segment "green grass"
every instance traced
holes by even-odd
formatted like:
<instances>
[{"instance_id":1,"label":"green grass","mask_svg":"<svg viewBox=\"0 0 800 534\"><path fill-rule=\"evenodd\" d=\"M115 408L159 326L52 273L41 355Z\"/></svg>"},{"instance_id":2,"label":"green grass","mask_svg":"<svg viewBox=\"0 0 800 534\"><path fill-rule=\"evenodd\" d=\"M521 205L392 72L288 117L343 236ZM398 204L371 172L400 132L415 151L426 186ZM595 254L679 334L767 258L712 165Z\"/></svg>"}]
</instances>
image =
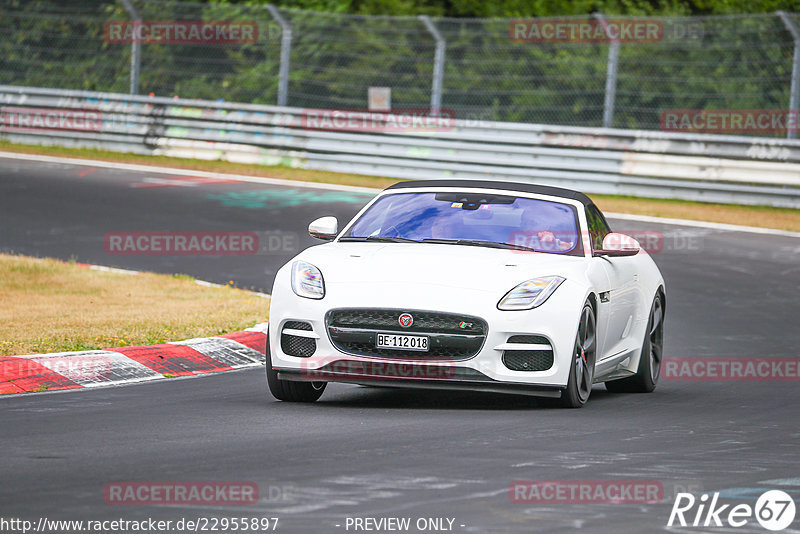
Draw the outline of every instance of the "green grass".
<instances>
[{"instance_id":1,"label":"green grass","mask_svg":"<svg viewBox=\"0 0 800 534\"><path fill-rule=\"evenodd\" d=\"M237 331L267 320L269 300L230 286L208 287L196 284L193 277L182 275L163 275L150 273L130 274L92 270L74 263L10 255L0 255L0 351L0 356L54 352L92 350L122 346L158 344L190 338L211 336Z\"/></svg>"}]
</instances>

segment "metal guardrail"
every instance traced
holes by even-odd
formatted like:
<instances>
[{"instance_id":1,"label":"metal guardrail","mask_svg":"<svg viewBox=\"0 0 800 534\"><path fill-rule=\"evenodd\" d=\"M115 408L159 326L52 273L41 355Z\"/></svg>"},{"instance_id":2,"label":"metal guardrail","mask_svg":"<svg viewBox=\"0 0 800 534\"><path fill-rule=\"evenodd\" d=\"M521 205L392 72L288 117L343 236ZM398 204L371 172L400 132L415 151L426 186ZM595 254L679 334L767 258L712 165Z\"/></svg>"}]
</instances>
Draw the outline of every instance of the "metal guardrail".
<instances>
[{"instance_id":1,"label":"metal guardrail","mask_svg":"<svg viewBox=\"0 0 800 534\"><path fill-rule=\"evenodd\" d=\"M578 189L586 192L800 208L800 141L746 137L490 122L451 121L441 131L412 130L385 132L348 131L310 128L305 119L309 110L272 106L0 85L0 137L13 142L95 148L133 153L212 159L412 179L426 178L503 179L527 181Z\"/></svg>"}]
</instances>

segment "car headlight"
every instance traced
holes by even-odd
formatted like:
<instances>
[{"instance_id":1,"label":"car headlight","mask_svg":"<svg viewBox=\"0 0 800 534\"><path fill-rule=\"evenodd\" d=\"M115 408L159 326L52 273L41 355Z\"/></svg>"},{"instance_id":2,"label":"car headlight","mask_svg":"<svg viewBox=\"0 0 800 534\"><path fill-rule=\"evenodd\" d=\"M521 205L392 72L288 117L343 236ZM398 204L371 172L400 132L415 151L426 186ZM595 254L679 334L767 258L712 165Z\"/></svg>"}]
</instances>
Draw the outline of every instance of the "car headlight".
<instances>
[{"instance_id":1,"label":"car headlight","mask_svg":"<svg viewBox=\"0 0 800 534\"><path fill-rule=\"evenodd\" d=\"M292 274L291 281L293 291L299 296L314 299L322 299L325 294L324 282L321 271L313 265L302 261L295 261L292 267Z\"/></svg>"},{"instance_id":2,"label":"car headlight","mask_svg":"<svg viewBox=\"0 0 800 534\"><path fill-rule=\"evenodd\" d=\"M566 279L559 276L546 276L529 280L521 283L506 294L498 303L498 309L503 310L526 310L536 308L545 302L552 294Z\"/></svg>"}]
</instances>

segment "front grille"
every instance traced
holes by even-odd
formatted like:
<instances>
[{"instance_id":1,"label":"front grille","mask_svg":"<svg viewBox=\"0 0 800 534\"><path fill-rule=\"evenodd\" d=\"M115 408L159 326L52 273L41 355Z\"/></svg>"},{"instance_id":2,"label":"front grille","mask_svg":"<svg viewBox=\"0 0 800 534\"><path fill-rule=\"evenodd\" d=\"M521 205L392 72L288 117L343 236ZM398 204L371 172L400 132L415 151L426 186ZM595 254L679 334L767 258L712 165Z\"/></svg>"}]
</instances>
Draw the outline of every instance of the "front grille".
<instances>
[{"instance_id":1,"label":"front grille","mask_svg":"<svg viewBox=\"0 0 800 534\"><path fill-rule=\"evenodd\" d=\"M486 323L481 319L475 317L457 314L397 309L340 309L329 312L326 318L327 329L333 345L340 351L355 355L418 360L456 360L469 358L477 354L483 345L487 330ZM413 351L376 348L376 334L382 332L392 332L416 335L427 335L429 339L429 351ZM407 328L400 326L398 319L402 313L410 313L414 319L413 324Z\"/></svg>"},{"instance_id":2,"label":"front grille","mask_svg":"<svg viewBox=\"0 0 800 534\"><path fill-rule=\"evenodd\" d=\"M460 334L474 334L485 335L485 323L480 319L466 315L396 309L398 310L370 309L342 309L329 312L328 322L329 326L368 328L383 331L394 331L406 333L415 333L430 332ZM408 328L402 328L397 320L402 313L412 313L414 320L413 325ZM466 323L462 328L461 323Z\"/></svg>"},{"instance_id":3,"label":"front grille","mask_svg":"<svg viewBox=\"0 0 800 534\"><path fill-rule=\"evenodd\" d=\"M312 327L309 323L297 321L287 321L284 325L281 334L281 350L286 354L290 356L301 357L306 358L312 356L316 350L316 339L305 337L285 333L286 329L293 330L312 331Z\"/></svg>"},{"instance_id":4,"label":"front grille","mask_svg":"<svg viewBox=\"0 0 800 534\"><path fill-rule=\"evenodd\" d=\"M504 350L502 358L503 363L509 370L520 371L544 371L549 369L553 366L554 360L554 354L549 341L546 337L535 335L515 335L508 338L508 343L548 345L549 349L545 350Z\"/></svg>"}]
</instances>

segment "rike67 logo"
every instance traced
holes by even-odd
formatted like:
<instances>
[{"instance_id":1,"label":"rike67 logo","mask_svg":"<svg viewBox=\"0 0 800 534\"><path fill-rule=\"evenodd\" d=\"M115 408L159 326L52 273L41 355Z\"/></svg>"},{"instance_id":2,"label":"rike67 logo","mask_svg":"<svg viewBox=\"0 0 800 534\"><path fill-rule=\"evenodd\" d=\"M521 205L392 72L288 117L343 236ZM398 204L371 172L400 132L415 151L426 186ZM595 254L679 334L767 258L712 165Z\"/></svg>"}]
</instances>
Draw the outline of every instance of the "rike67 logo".
<instances>
[{"instance_id":1,"label":"rike67 logo","mask_svg":"<svg viewBox=\"0 0 800 534\"><path fill-rule=\"evenodd\" d=\"M719 504L720 493L716 492L712 495L704 494L699 497L689 493L678 493L674 502L667 526L672 527L730 527L739 528L745 526L754 519L765 529L772 531L783 531L794 521L796 510L795 504L790 495L780 490L769 490L759 496L754 506L747 504Z\"/></svg>"}]
</instances>

